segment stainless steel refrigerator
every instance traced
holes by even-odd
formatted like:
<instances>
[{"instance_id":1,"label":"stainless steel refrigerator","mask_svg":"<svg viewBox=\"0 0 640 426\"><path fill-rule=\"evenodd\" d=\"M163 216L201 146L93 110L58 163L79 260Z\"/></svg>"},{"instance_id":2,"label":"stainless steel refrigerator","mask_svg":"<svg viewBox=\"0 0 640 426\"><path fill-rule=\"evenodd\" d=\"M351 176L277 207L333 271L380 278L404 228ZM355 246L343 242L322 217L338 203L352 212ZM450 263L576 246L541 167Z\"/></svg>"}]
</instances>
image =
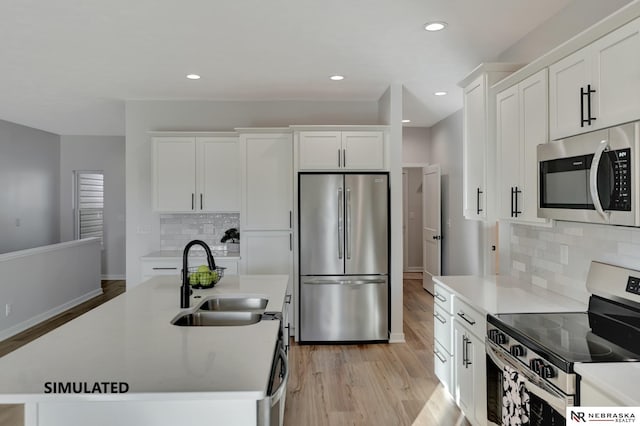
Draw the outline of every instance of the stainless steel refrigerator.
<instances>
[{"instance_id":1,"label":"stainless steel refrigerator","mask_svg":"<svg viewBox=\"0 0 640 426\"><path fill-rule=\"evenodd\" d=\"M389 206L388 197L389 191L388 174L301 173L299 177L300 293L300 341L305 342L319 342L340 341L347 342L388 340L389 320Z\"/></svg>"}]
</instances>

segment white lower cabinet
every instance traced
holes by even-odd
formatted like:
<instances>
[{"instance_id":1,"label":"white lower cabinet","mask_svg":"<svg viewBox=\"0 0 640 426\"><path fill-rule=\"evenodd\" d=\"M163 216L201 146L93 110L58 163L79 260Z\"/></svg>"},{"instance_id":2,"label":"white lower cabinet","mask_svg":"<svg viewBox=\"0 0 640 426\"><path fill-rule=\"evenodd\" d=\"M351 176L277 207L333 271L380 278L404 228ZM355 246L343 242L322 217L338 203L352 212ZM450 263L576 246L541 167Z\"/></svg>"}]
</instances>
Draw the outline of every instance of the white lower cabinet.
<instances>
[{"instance_id":1,"label":"white lower cabinet","mask_svg":"<svg viewBox=\"0 0 640 426\"><path fill-rule=\"evenodd\" d=\"M467 419L474 425L486 425L486 362L484 341L470 332L466 327L456 320L454 324L454 398Z\"/></svg>"},{"instance_id":2,"label":"white lower cabinet","mask_svg":"<svg viewBox=\"0 0 640 426\"><path fill-rule=\"evenodd\" d=\"M436 376L448 392L451 394L453 393L454 375L453 360L453 356L446 351L443 346L436 341L434 345L434 371Z\"/></svg>"},{"instance_id":3,"label":"white lower cabinet","mask_svg":"<svg viewBox=\"0 0 640 426\"><path fill-rule=\"evenodd\" d=\"M580 405L583 406L599 407L622 406L626 405L613 397L603 392L598 385L583 379L580 384Z\"/></svg>"}]
</instances>

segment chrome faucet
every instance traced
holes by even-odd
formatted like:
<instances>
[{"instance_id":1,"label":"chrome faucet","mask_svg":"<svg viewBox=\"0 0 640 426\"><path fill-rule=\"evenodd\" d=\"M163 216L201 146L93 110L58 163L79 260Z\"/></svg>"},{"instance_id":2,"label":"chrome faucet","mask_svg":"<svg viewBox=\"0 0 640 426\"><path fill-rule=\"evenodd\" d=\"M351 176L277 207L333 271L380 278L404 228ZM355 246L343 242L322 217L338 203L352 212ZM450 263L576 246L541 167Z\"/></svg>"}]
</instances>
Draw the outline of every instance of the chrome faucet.
<instances>
[{"instance_id":1,"label":"chrome faucet","mask_svg":"<svg viewBox=\"0 0 640 426\"><path fill-rule=\"evenodd\" d=\"M183 259L182 280L180 304L181 308L189 308L190 304L190 296L192 292L189 282L188 271L188 254L190 249L195 245L199 245L203 247L206 253L208 265L210 270L213 271L216 269L215 263L209 246L204 242L200 240L191 240L185 247L183 253Z\"/></svg>"}]
</instances>

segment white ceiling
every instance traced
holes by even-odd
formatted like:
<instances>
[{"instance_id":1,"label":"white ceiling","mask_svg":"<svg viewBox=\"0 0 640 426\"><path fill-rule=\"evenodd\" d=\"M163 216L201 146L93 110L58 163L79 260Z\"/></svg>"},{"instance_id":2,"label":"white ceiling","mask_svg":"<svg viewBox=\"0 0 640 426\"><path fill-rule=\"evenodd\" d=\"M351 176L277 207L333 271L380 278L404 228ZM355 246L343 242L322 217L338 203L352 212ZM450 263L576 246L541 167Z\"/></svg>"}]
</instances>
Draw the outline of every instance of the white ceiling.
<instances>
[{"instance_id":1,"label":"white ceiling","mask_svg":"<svg viewBox=\"0 0 640 426\"><path fill-rule=\"evenodd\" d=\"M429 126L462 107L461 93L455 84L480 62L491 60L572 0L183 0L2 0L0 7L0 118L64 135L75 134L124 135L124 99L289 100L378 100L391 82L405 85L405 118L412 119L412 125ZM423 30L424 22L441 19L449 23L448 30L433 34ZM335 72L347 76L343 82L332 82L327 78ZM193 82L183 77L189 73L201 74L203 79ZM437 89L450 92L445 98L432 96Z\"/></svg>"}]
</instances>

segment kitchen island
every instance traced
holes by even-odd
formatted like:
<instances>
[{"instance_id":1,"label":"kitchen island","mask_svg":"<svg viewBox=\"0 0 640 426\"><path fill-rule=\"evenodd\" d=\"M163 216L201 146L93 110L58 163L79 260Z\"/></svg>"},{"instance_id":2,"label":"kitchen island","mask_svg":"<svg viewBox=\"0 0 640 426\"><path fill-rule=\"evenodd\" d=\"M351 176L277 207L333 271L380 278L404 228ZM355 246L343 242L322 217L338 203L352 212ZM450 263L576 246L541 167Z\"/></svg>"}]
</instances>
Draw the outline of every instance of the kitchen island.
<instances>
[{"instance_id":1,"label":"kitchen island","mask_svg":"<svg viewBox=\"0 0 640 426\"><path fill-rule=\"evenodd\" d=\"M170 324L179 313L192 310L203 299L213 296L257 296L269 299L265 311L282 311L288 282L287 275L226 276L212 289L194 290L190 309L181 310L179 306L180 283L176 277L163 276L153 278L0 359L0 403L25 404L25 426L122 425L202 425L207 424L244 425L256 424L258 401L266 398L280 327L279 321L264 320L252 325L200 327L181 327Z\"/></svg>"}]
</instances>

